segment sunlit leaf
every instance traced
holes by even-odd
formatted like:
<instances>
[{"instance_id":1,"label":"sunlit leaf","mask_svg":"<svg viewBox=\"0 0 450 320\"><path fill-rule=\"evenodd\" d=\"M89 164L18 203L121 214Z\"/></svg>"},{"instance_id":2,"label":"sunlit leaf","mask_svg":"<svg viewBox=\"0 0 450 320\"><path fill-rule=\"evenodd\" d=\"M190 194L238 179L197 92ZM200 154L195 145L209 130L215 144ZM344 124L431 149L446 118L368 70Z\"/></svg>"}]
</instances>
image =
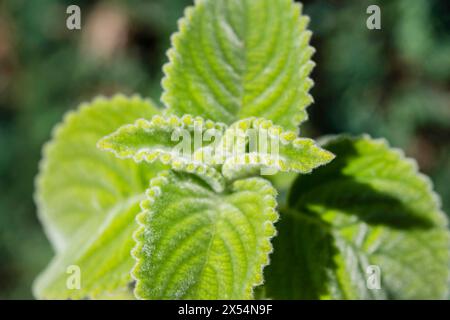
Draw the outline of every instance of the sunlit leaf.
<instances>
[{"instance_id":1,"label":"sunlit leaf","mask_svg":"<svg viewBox=\"0 0 450 320\"><path fill-rule=\"evenodd\" d=\"M130 158L139 163L143 161L151 163L158 160L177 171L184 171L196 174L212 185L215 190L219 192L223 190L225 182L222 176L213 167L209 167L204 163L194 158L194 154L196 150L206 147L210 142L205 141L205 135L216 136L219 140L227 126L222 123L215 123L209 120L205 120L200 117L193 117L189 115L185 115L179 119L177 116L163 117L156 114L151 120L139 119L133 124L129 124L121 127L113 133L105 137L99 141L98 146L100 149L114 153L118 158L126 159Z\"/></svg>"},{"instance_id":2,"label":"sunlit leaf","mask_svg":"<svg viewBox=\"0 0 450 320\"><path fill-rule=\"evenodd\" d=\"M137 282L135 293L138 298L145 299L250 299L253 295L253 287L262 283L262 268L268 264L268 255L272 250L270 239L275 233L274 223L279 215L275 210L276 202L275 198L276 192L266 180L255 178L235 181L225 193L218 194L192 175L165 172L152 180L146 199L141 204L144 211L136 218L141 226L135 235L137 244L133 252L137 262L132 273Z\"/></svg>"},{"instance_id":3,"label":"sunlit leaf","mask_svg":"<svg viewBox=\"0 0 450 320\"><path fill-rule=\"evenodd\" d=\"M296 130L299 123L307 118L305 108L313 101L308 92L313 83L308 77L314 65L311 59L314 49L308 45L312 33L306 30L309 19L301 14L301 6L290 0L197 0L195 6L186 10L185 17L179 22L179 32L172 37L173 47L168 54L170 60L164 69L166 76L163 82L164 89L163 102L169 107L169 111L181 116L187 113L230 124L238 119L254 116L267 118L289 130Z\"/></svg>"},{"instance_id":4,"label":"sunlit leaf","mask_svg":"<svg viewBox=\"0 0 450 320\"><path fill-rule=\"evenodd\" d=\"M298 137L296 133L292 131L285 131L282 127L274 125L272 121L259 118L248 118L237 122L227 129L222 140L218 148L219 157L224 163L222 171L225 177L232 179L245 176L249 173L257 174L261 173L269 175L272 175L278 172L288 172L309 173L314 169L328 163L334 159L334 155L316 145L314 141L310 139Z\"/></svg>"},{"instance_id":5,"label":"sunlit leaf","mask_svg":"<svg viewBox=\"0 0 450 320\"><path fill-rule=\"evenodd\" d=\"M113 155L98 150L95 145L100 138L122 125L142 117L149 118L158 113L157 108L150 102L137 97L129 98L117 96L111 99L99 98L66 115L64 122L56 127L52 140L46 145L37 180L36 200L40 218L57 254L48 268L35 282L34 291L38 298L132 297L129 285L132 280L129 272L134 263L129 251L133 246L132 234L136 227L134 219L139 210L139 203L143 198L148 182L163 165L140 165L131 160L116 159ZM73 264L81 269L81 290L71 290L66 284L68 277L67 268Z\"/></svg>"}]
</instances>

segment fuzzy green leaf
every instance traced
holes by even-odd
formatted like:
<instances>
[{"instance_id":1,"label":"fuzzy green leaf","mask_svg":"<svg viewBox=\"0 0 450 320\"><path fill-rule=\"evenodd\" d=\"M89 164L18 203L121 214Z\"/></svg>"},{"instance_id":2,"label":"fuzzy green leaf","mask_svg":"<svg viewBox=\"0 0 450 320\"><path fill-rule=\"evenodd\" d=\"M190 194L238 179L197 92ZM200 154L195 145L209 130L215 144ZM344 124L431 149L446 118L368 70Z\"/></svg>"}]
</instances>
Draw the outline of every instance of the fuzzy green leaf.
<instances>
[{"instance_id":1,"label":"fuzzy green leaf","mask_svg":"<svg viewBox=\"0 0 450 320\"><path fill-rule=\"evenodd\" d=\"M139 163L145 161L151 163L159 159L164 164L170 165L174 170L187 172L196 174L209 183L218 192L222 191L224 187L224 179L214 168L210 167L194 158L194 154L197 149L203 148L203 143L210 143L204 140L206 135L214 136L220 139L226 127L224 123L215 123L209 120L204 120L200 117L193 117L189 115L184 115L181 119L176 116L164 117L157 115L150 120L139 119L133 124L123 126L111 134L105 137L99 141L98 146L100 149L114 153L118 158L125 159L130 158Z\"/></svg>"},{"instance_id":2,"label":"fuzzy green leaf","mask_svg":"<svg viewBox=\"0 0 450 320\"><path fill-rule=\"evenodd\" d=\"M36 184L37 188L36 199L40 219L56 251L56 255L50 265L34 284L35 295L39 298L95 298L132 297L131 290L128 286L132 280L129 272L133 265L133 260L130 254L133 243L132 234L136 226L134 222L135 215L140 211L139 203L143 198L149 180L160 170L165 168L161 165L140 165L131 160L121 160L96 148L96 144L99 139L120 126L142 117L149 118L158 113L157 108L151 103L137 97L129 98L117 96L109 100L101 98L82 106L76 111L68 113L62 124L58 125L54 131L52 141L46 145ZM71 274L66 273L70 265L79 266L81 273L81 290L69 289L66 283Z\"/></svg>"},{"instance_id":3,"label":"fuzzy green leaf","mask_svg":"<svg viewBox=\"0 0 450 320\"><path fill-rule=\"evenodd\" d=\"M133 275L137 282L135 293L138 298L145 299L250 299L253 295L253 287L261 283L263 267L268 263L268 256L272 249L270 239L275 233L274 223L277 219L275 191L268 181L258 178L235 181L225 193L217 194L193 175L165 172L153 179L145 201L141 205L143 212L136 218L141 226L137 231L135 237L137 243L133 253L136 259Z\"/></svg>"},{"instance_id":4,"label":"fuzzy green leaf","mask_svg":"<svg viewBox=\"0 0 450 320\"><path fill-rule=\"evenodd\" d=\"M218 147L218 156L215 158L224 163L222 170L224 176L231 180L240 177L261 172L262 174L272 175L278 172L288 172L309 173L314 169L328 163L334 159L334 155L316 145L314 140L298 137L296 133L292 131L286 131L280 126L273 125L272 121L259 118L248 118L237 122L227 129Z\"/></svg>"},{"instance_id":5,"label":"fuzzy green leaf","mask_svg":"<svg viewBox=\"0 0 450 320\"><path fill-rule=\"evenodd\" d=\"M345 299L438 299L446 297L449 259L449 233L445 216L441 210L428 178L418 173L416 164L397 150L389 148L384 140L373 140L365 136L360 138L341 137L327 142L324 147L336 154L336 160L329 165L316 170L313 175L299 176L292 188L289 198L289 207L281 209L282 219L278 226L280 236L274 240L274 252L270 267L266 269L266 292L268 297L290 299L340 298ZM366 285L375 271L368 266L379 266L381 283L380 289Z\"/></svg>"},{"instance_id":6,"label":"fuzzy green leaf","mask_svg":"<svg viewBox=\"0 0 450 320\"><path fill-rule=\"evenodd\" d=\"M98 146L100 149L114 153L119 158L126 159L131 158L138 162L146 161L150 163L159 160L165 164L170 164L174 161L178 161L193 162L192 156L197 149L202 147L205 132L210 131L217 131L220 138L227 126L221 123L215 123L209 120L205 121L200 117L195 118L189 115L185 115L179 119L177 116L164 117L157 115L150 120L139 119L133 124L128 124L123 126L111 134L105 137L99 141Z\"/></svg>"},{"instance_id":7,"label":"fuzzy green leaf","mask_svg":"<svg viewBox=\"0 0 450 320\"><path fill-rule=\"evenodd\" d=\"M173 48L168 52L169 62L164 69L166 76L162 83L165 90L162 100L169 107L169 111L180 116L187 113L230 124L239 119L255 116L269 119L289 130L296 130L299 123L307 118L306 107L313 101L308 92L313 84L309 76L314 65L311 59L314 49L308 45L312 33L306 30L309 19L301 14L301 6L291 0L197 0L195 6L187 9L185 16L179 23L179 31L172 39Z\"/></svg>"}]
</instances>

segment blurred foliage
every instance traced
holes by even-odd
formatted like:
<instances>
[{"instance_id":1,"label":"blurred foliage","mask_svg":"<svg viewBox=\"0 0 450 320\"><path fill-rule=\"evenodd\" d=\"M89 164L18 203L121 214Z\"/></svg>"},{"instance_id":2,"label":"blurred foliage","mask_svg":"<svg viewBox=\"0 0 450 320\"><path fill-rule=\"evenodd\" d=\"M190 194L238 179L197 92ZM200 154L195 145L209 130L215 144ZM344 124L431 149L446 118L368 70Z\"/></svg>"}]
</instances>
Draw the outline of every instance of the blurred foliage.
<instances>
[{"instance_id":1,"label":"blurred foliage","mask_svg":"<svg viewBox=\"0 0 450 320\"><path fill-rule=\"evenodd\" d=\"M32 198L34 177L37 171L41 147L50 136L51 129L66 111L99 94L110 95L116 92L139 93L158 101L160 93L161 67L166 60L165 53L170 44L170 34L176 30L176 22L191 0L70 1L60 0L0 0L0 298L32 298L30 288L33 279L49 260L52 252L37 219ZM417 158L422 171L430 175L443 199L446 212L450 212L450 43L450 1L444 0L303 0L305 12L310 15L317 67L313 73L316 85L312 92L316 102L309 110L311 119L304 126L304 134L315 136L343 132L359 133L367 132L377 137L384 136L394 145L405 149L408 155ZM65 28L66 9L69 4L78 4L82 10L82 31L70 31ZM366 25L366 8L371 4L378 4L382 11L382 30L367 30Z\"/></svg>"}]
</instances>

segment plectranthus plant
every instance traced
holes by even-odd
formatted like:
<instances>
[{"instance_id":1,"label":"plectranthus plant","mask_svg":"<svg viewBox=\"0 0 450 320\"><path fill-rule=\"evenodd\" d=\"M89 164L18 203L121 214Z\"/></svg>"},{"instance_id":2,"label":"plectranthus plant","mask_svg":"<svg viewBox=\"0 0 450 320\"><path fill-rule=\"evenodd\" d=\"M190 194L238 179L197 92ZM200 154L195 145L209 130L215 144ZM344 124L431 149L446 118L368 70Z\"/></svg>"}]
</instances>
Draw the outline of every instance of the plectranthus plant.
<instances>
[{"instance_id":1,"label":"plectranthus plant","mask_svg":"<svg viewBox=\"0 0 450 320\"><path fill-rule=\"evenodd\" d=\"M168 52L169 62L164 67L162 109L148 99L118 95L111 98L98 98L70 112L54 130L52 140L45 145L35 193L39 217L55 252L54 258L34 283L34 295L40 299L432 299L446 298L448 285L449 237L446 219L429 179L418 172L417 164L382 139L374 139L368 136L330 136L314 141L301 135L299 127L307 118L307 107L314 101L310 95L313 48L309 44L312 33L307 30L308 18L302 14L301 5L290 0L198 0L179 22L179 30L172 38L172 47ZM68 281L74 266L79 272L79 283L75 287Z\"/></svg>"}]
</instances>

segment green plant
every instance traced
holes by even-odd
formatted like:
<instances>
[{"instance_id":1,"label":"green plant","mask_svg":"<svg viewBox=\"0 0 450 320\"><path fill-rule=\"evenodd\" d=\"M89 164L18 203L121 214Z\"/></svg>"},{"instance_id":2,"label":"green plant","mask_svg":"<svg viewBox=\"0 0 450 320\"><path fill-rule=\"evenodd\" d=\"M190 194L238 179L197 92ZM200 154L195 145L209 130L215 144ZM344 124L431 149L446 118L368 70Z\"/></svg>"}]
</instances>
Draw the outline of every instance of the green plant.
<instances>
[{"instance_id":1,"label":"green plant","mask_svg":"<svg viewBox=\"0 0 450 320\"><path fill-rule=\"evenodd\" d=\"M150 101L135 97L100 98L68 115L56 129L52 141L45 147L36 193L39 215L56 252L55 258L35 283L34 292L38 298L245 299L258 297L296 299L337 298L354 299L377 298L444 298L447 292L449 235L445 216L427 178L418 173L416 164L382 140L361 136L357 137L341 136L324 138L319 144L298 136L297 126L307 118L306 107L313 101L308 92L312 85L309 75L313 67L308 20L291 0L199 0L194 7L188 8L168 54L170 61L165 67L163 102L166 109L160 110ZM366 272L374 264L382 271L380 289L368 289ZM67 287L68 267L77 265L81 271L81 287L75 290ZM267 148L252 149L252 135L271 138ZM180 148L178 136L202 136L201 145L194 138ZM265 170L281 172L277 175L259 176Z\"/></svg>"}]
</instances>

